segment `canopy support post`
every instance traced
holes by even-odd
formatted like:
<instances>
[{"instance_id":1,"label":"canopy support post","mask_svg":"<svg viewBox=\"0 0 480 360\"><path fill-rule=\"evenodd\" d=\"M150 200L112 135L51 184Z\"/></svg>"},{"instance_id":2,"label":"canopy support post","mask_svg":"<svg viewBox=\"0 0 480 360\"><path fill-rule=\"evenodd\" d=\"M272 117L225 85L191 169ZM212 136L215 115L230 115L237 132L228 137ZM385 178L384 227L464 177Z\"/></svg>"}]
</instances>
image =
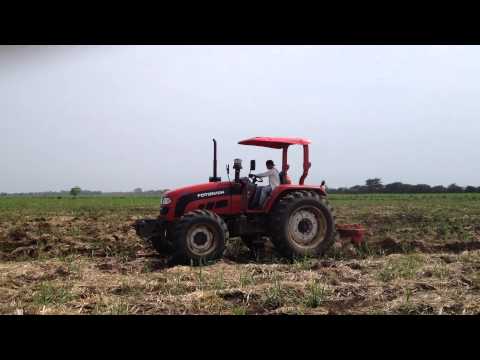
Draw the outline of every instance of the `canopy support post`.
<instances>
[{"instance_id":1,"label":"canopy support post","mask_svg":"<svg viewBox=\"0 0 480 360\"><path fill-rule=\"evenodd\" d=\"M299 185L303 185L304 183L304 181L308 174L309 168L311 167L311 163L309 161L309 150L308 145L303 145L304 158L303 165L303 173L299 181Z\"/></svg>"}]
</instances>

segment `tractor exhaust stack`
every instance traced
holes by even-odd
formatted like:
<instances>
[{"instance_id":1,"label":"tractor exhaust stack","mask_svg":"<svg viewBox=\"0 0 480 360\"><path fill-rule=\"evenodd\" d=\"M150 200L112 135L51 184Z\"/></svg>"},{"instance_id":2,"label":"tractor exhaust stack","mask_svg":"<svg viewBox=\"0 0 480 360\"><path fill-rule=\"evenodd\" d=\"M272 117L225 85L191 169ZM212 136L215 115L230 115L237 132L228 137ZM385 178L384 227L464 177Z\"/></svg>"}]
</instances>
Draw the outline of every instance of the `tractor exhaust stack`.
<instances>
[{"instance_id":1,"label":"tractor exhaust stack","mask_svg":"<svg viewBox=\"0 0 480 360\"><path fill-rule=\"evenodd\" d=\"M213 177L211 177L209 178L209 182L217 182L221 181L221 178L217 177L217 144L215 139L213 139L214 146L213 159Z\"/></svg>"}]
</instances>

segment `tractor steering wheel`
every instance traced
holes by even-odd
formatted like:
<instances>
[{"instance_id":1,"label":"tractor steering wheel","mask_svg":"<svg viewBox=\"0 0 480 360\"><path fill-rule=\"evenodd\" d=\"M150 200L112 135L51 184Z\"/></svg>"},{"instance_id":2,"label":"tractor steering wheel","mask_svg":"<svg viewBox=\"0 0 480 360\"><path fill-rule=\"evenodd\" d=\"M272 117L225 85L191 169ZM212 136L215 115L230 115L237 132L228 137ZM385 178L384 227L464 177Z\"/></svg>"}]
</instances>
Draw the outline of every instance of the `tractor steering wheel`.
<instances>
[{"instance_id":1,"label":"tractor steering wheel","mask_svg":"<svg viewBox=\"0 0 480 360\"><path fill-rule=\"evenodd\" d=\"M252 178L252 183L255 184L257 182L263 182L263 179L262 178L257 176L253 174L249 174L249 177Z\"/></svg>"}]
</instances>

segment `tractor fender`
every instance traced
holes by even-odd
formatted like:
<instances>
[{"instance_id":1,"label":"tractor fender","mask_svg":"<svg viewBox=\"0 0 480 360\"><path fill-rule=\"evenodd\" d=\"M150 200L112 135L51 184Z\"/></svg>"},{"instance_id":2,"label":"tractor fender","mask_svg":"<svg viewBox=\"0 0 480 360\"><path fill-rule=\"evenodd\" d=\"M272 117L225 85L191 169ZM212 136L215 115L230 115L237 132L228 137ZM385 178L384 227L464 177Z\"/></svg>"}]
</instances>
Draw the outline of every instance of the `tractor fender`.
<instances>
[{"instance_id":1,"label":"tractor fender","mask_svg":"<svg viewBox=\"0 0 480 360\"><path fill-rule=\"evenodd\" d=\"M265 212L270 212L277 202L281 198L287 194L292 192L304 190L302 191L313 191L317 193L321 196L328 196L320 187L311 186L291 185L279 185L271 194L269 198L265 207Z\"/></svg>"}]
</instances>

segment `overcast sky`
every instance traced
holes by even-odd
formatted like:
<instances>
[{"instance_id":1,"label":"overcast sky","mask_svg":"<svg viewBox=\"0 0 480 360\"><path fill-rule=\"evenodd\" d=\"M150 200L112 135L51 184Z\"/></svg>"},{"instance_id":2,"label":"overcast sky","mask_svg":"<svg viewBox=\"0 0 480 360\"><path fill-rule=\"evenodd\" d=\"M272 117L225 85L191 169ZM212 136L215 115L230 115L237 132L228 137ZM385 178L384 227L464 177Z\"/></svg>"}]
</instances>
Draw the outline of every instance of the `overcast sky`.
<instances>
[{"instance_id":1,"label":"overcast sky","mask_svg":"<svg viewBox=\"0 0 480 360\"><path fill-rule=\"evenodd\" d=\"M361 185L368 177L381 177L384 183L399 181L410 183L480 185L480 46L19 46L0 46L0 192L24 192L69 189L76 184L87 190L127 191L139 186L145 190L171 188L208 181L212 171L212 137L218 140L220 177L226 180L225 165L237 157L243 159L246 174L250 159L257 159L257 172L265 169L264 161L270 157L280 165L281 151L238 145L239 140L255 136L286 136L310 138L312 167L306 183L319 184L324 178L331 187ZM301 147L290 148L291 175L296 182L301 174L302 155Z\"/></svg>"}]
</instances>

